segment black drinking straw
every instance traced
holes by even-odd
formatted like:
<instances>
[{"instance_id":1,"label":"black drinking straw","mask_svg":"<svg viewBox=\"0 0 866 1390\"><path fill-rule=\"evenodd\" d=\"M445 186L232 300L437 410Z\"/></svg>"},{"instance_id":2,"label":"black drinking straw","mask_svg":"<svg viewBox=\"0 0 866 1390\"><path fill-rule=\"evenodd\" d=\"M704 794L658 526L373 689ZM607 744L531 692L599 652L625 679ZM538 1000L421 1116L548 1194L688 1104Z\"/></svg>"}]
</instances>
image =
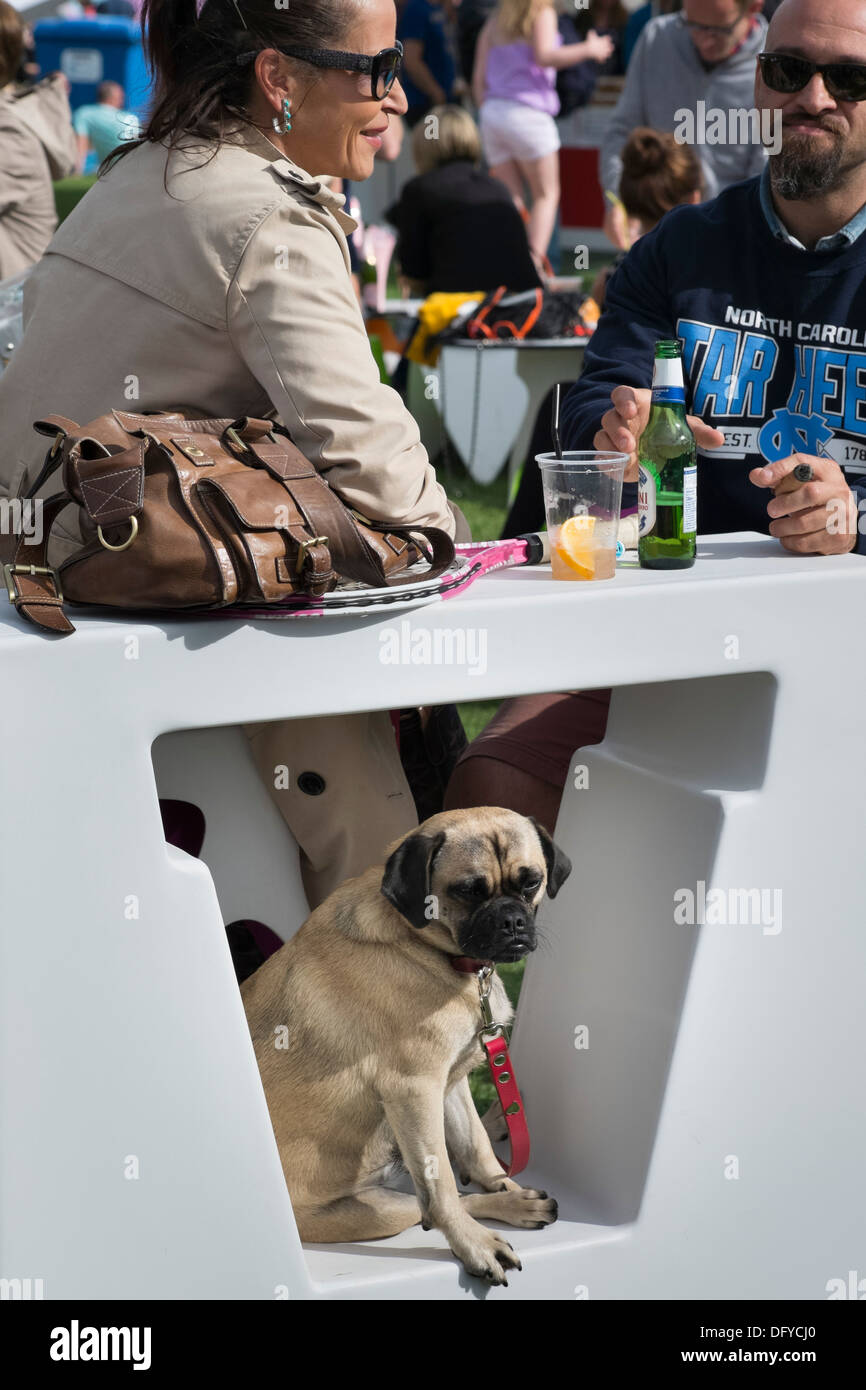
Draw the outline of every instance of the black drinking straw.
<instances>
[{"instance_id":1,"label":"black drinking straw","mask_svg":"<svg viewBox=\"0 0 866 1390\"><path fill-rule=\"evenodd\" d=\"M556 456L559 461L563 458L559 429L561 389L561 383L556 383L554 389L554 393L552 417L552 435Z\"/></svg>"}]
</instances>

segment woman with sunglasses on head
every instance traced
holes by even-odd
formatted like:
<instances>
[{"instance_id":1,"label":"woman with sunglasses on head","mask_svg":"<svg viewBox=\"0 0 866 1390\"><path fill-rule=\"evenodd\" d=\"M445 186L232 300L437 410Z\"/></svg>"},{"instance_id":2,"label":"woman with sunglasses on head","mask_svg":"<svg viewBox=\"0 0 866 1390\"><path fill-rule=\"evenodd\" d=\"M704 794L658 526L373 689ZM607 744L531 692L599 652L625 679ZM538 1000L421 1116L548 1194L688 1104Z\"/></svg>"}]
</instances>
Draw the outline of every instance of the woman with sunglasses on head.
<instances>
[{"instance_id":1,"label":"woman with sunglasses on head","mask_svg":"<svg viewBox=\"0 0 866 1390\"><path fill-rule=\"evenodd\" d=\"M350 278L346 233L354 227L323 175L359 180L369 178L391 116L404 113L394 0L294 0L286 10L267 0L207 0L198 14L195 0L146 0L143 15L156 86L153 110L143 138L112 155L95 186L60 230L28 284L24 338L0 384L5 449L0 464L0 496L26 492L41 466L45 450L31 423L51 412L84 424L115 408L143 412L181 407L195 417L276 417L347 505L376 522L434 526L468 540L468 529L439 486L413 421L397 394L380 382ZM272 724L251 731L253 752L277 804L301 844L305 884L313 906L344 879L377 861L384 845L418 823L386 712L334 719ZM81 541L69 530L50 558L56 564ZM275 792L275 767L290 769L290 787Z\"/></svg>"}]
</instances>

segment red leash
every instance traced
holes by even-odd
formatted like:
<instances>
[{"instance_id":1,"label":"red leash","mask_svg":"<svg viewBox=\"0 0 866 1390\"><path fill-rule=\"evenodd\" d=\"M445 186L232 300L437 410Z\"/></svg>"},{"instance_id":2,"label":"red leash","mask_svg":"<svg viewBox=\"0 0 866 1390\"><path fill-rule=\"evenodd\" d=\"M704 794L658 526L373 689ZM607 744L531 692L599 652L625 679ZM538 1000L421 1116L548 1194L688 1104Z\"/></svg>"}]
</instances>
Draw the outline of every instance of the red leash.
<instances>
[{"instance_id":1,"label":"red leash","mask_svg":"<svg viewBox=\"0 0 866 1390\"><path fill-rule=\"evenodd\" d=\"M451 957L451 966L459 972L476 974L478 984L480 1007L483 1025L478 1034L487 1056L494 1085L500 1101L508 1130L511 1154L510 1165L499 1159L507 1177L511 1177L525 1169L529 1162L530 1140L523 1103L517 1084L508 1049L504 1025L495 1022L490 1011L489 996L494 967L492 962L463 957Z\"/></svg>"}]
</instances>

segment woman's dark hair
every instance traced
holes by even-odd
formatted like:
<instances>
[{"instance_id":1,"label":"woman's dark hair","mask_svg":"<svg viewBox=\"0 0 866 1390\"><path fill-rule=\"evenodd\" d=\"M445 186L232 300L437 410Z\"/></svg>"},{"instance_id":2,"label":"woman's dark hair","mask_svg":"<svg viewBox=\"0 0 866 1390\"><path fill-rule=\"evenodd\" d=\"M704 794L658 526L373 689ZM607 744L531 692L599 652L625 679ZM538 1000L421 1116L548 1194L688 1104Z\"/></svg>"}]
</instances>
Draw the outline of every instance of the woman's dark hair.
<instances>
[{"instance_id":1,"label":"woman's dark hair","mask_svg":"<svg viewBox=\"0 0 866 1390\"><path fill-rule=\"evenodd\" d=\"M639 127L632 132L622 151L622 171L619 190L621 199L629 216L638 218L647 226L657 224L666 213L686 200L696 191L703 192L703 176L699 159L691 148L677 142L671 132L660 132L648 127Z\"/></svg>"},{"instance_id":2,"label":"woman's dark hair","mask_svg":"<svg viewBox=\"0 0 866 1390\"><path fill-rule=\"evenodd\" d=\"M104 169L140 144L163 142L172 149L184 135L192 135L218 146L247 120L246 108L252 81L253 61L237 64L241 54L293 46L316 48L340 47L357 11L357 0L292 0L283 8L269 0L206 0L197 17L197 0L144 0L141 16L146 54L154 81L154 98L142 139L126 143L108 157ZM306 68L314 81L314 69Z\"/></svg>"},{"instance_id":3,"label":"woman's dark hair","mask_svg":"<svg viewBox=\"0 0 866 1390\"><path fill-rule=\"evenodd\" d=\"M18 12L4 0L0 0L0 87L4 87L15 79L19 71L24 54L24 28Z\"/></svg>"}]
</instances>

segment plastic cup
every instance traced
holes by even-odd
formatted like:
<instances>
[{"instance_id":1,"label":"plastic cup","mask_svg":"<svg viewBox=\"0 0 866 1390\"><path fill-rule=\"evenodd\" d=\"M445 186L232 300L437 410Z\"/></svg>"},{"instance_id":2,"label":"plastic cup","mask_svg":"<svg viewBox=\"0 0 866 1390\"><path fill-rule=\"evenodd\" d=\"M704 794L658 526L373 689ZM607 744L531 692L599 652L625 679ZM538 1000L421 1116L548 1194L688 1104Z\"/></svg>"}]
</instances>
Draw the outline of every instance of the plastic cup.
<instances>
[{"instance_id":1,"label":"plastic cup","mask_svg":"<svg viewBox=\"0 0 866 1390\"><path fill-rule=\"evenodd\" d=\"M627 454L596 451L566 451L561 459L554 454L541 454L535 458L541 471L554 579L588 581L610 579L615 576L617 537L620 515L623 478L628 459Z\"/></svg>"}]
</instances>

